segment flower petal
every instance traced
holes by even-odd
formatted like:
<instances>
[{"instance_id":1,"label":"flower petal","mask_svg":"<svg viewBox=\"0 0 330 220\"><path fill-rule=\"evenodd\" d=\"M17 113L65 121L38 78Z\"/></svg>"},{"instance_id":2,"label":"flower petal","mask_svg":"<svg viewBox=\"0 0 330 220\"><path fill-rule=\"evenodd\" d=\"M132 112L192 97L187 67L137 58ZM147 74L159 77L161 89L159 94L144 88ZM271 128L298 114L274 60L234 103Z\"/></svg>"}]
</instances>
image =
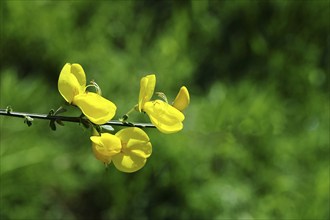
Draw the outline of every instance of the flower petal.
<instances>
[{"instance_id":1,"label":"flower petal","mask_svg":"<svg viewBox=\"0 0 330 220\"><path fill-rule=\"evenodd\" d=\"M80 90L83 92L85 90L86 84L86 76L84 71L81 65L75 63L71 65L71 73L76 77L78 82L80 86Z\"/></svg>"},{"instance_id":2,"label":"flower petal","mask_svg":"<svg viewBox=\"0 0 330 220\"><path fill-rule=\"evenodd\" d=\"M145 164L147 159L133 155L126 155L122 153L121 153L114 155L112 158L112 160L116 168L121 171L129 173L134 172L142 168Z\"/></svg>"},{"instance_id":3,"label":"flower petal","mask_svg":"<svg viewBox=\"0 0 330 220\"><path fill-rule=\"evenodd\" d=\"M140 89L138 107L139 111L141 112L145 103L150 100L153 94L156 83L156 77L153 73L152 75L148 75L142 78L140 82Z\"/></svg>"},{"instance_id":4,"label":"flower petal","mask_svg":"<svg viewBox=\"0 0 330 220\"><path fill-rule=\"evenodd\" d=\"M124 154L131 155L135 155L139 157L146 158L147 158L151 155L152 151L152 146L149 139L148 135L141 129L136 127L131 127L133 128L127 128L123 129L116 133L116 136L120 138L123 146L123 150Z\"/></svg>"},{"instance_id":5,"label":"flower petal","mask_svg":"<svg viewBox=\"0 0 330 220\"><path fill-rule=\"evenodd\" d=\"M69 103L72 103L74 96L83 93L86 82L85 75L82 69L79 71L78 65L81 67L79 64L74 64L72 65L68 63L66 64L65 64L61 71L58 82L58 89L63 98ZM72 73L72 66L74 66L74 70L75 74Z\"/></svg>"},{"instance_id":6,"label":"flower petal","mask_svg":"<svg viewBox=\"0 0 330 220\"><path fill-rule=\"evenodd\" d=\"M115 114L116 110L116 108L115 104L99 95L95 93L90 92L86 93L85 93L75 96L73 100L73 104L77 105L82 111L85 116L91 121L96 124L103 124L107 122L113 118Z\"/></svg>"},{"instance_id":7,"label":"flower petal","mask_svg":"<svg viewBox=\"0 0 330 220\"><path fill-rule=\"evenodd\" d=\"M172 106L165 102L160 100L156 100L154 101L146 102L144 106L144 110L148 115L151 121L157 128L157 129L166 134L180 131L183 127L182 121L184 120L184 115L178 110Z\"/></svg>"},{"instance_id":8,"label":"flower petal","mask_svg":"<svg viewBox=\"0 0 330 220\"><path fill-rule=\"evenodd\" d=\"M123 129L116 133L116 137L120 138L122 144L122 148L121 153L117 154L113 156L112 160L117 169L124 172L134 172L140 169L146 164L147 158L151 155L152 151L152 146L150 142L149 138L145 132L139 128L133 127L131 128L127 128Z\"/></svg>"},{"instance_id":9,"label":"flower petal","mask_svg":"<svg viewBox=\"0 0 330 220\"><path fill-rule=\"evenodd\" d=\"M97 159L107 164L111 163L111 157L116 154L120 153L122 147L120 139L116 136L108 133L102 133L101 136L91 136L90 138L92 142L92 149L94 154Z\"/></svg>"},{"instance_id":10,"label":"flower petal","mask_svg":"<svg viewBox=\"0 0 330 220\"><path fill-rule=\"evenodd\" d=\"M110 164L111 162L111 156L104 155L101 151L100 149L99 151L99 146L94 143L92 143L92 150L95 157L97 159L101 161L105 164Z\"/></svg>"},{"instance_id":11,"label":"flower petal","mask_svg":"<svg viewBox=\"0 0 330 220\"><path fill-rule=\"evenodd\" d=\"M174 107L180 111L182 112L189 104L190 102L190 96L188 90L185 86L182 86L179 91L172 105Z\"/></svg>"}]
</instances>

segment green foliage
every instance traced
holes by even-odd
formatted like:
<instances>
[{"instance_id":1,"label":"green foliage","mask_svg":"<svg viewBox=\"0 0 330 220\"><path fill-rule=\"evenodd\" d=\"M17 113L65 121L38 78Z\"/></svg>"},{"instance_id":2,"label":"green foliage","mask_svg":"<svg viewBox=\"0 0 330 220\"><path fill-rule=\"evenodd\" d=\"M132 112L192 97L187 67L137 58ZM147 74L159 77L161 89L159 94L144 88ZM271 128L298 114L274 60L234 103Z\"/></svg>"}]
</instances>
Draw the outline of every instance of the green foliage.
<instances>
[{"instance_id":1,"label":"green foliage","mask_svg":"<svg viewBox=\"0 0 330 220\"><path fill-rule=\"evenodd\" d=\"M48 126L49 122L34 120L30 128L21 119L0 116L0 219L235 219L329 219L329 20L330 10L328 1L155 1L1 1L0 109L10 105L14 111L31 112L47 114L51 109L56 109L65 102L57 91L57 80L61 69L66 62L78 62L84 67L88 81L93 80L101 87L104 96L118 105L117 119L137 104L140 77L150 73L157 74L156 92L164 92L171 103L181 85L186 85L191 93L191 104L185 112L184 131L171 135L165 135L151 129L147 130L153 145L153 153L144 168L137 173L127 174L117 171L112 165L107 170L91 153L90 132L77 124L67 123L53 131ZM147 121L147 116L131 115L133 121ZM79 115L79 111L71 109L67 114Z\"/></svg>"}]
</instances>

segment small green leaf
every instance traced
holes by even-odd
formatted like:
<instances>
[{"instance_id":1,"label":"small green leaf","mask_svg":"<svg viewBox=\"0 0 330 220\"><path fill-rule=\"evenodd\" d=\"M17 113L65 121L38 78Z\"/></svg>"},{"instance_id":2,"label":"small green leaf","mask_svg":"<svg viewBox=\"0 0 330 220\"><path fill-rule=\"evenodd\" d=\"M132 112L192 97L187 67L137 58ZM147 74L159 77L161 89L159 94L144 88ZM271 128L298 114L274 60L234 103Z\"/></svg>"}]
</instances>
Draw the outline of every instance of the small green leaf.
<instances>
[{"instance_id":1,"label":"small green leaf","mask_svg":"<svg viewBox=\"0 0 330 220\"><path fill-rule=\"evenodd\" d=\"M114 131L114 128L110 125L102 125L100 126L103 132L104 129L104 131L109 132Z\"/></svg>"},{"instance_id":2,"label":"small green leaf","mask_svg":"<svg viewBox=\"0 0 330 220\"><path fill-rule=\"evenodd\" d=\"M55 120L51 120L49 125L51 129L51 130L56 131L56 127Z\"/></svg>"},{"instance_id":3,"label":"small green leaf","mask_svg":"<svg viewBox=\"0 0 330 220\"><path fill-rule=\"evenodd\" d=\"M7 106L6 109L6 113L9 114L11 113L13 109L12 108L11 106Z\"/></svg>"},{"instance_id":4,"label":"small green leaf","mask_svg":"<svg viewBox=\"0 0 330 220\"><path fill-rule=\"evenodd\" d=\"M54 111L55 110L51 109L48 114L47 116L53 116L54 115Z\"/></svg>"},{"instance_id":5,"label":"small green leaf","mask_svg":"<svg viewBox=\"0 0 330 220\"><path fill-rule=\"evenodd\" d=\"M60 125L63 126L64 126L64 124L60 119L56 119L55 122Z\"/></svg>"},{"instance_id":6,"label":"small green leaf","mask_svg":"<svg viewBox=\"0 0 330 220\"><path fill-rule=\"evenodd\" d=\"M29 117L31 116L25 115L24 118L24 123L25 123L30 127L32 124L33 118Z\"/></svg>"},{"instance_id":7,"label":"small green leaf","mask_svg":"<svg viewBox=\"0 0 330 220\"><path fill-rule=\"evenodd\" d=\"M119 121L124 122L128 119L129 115L128 117L128 114L126 114L122 116L123 117L119 119Z\"/></svg>"}]
</instances>

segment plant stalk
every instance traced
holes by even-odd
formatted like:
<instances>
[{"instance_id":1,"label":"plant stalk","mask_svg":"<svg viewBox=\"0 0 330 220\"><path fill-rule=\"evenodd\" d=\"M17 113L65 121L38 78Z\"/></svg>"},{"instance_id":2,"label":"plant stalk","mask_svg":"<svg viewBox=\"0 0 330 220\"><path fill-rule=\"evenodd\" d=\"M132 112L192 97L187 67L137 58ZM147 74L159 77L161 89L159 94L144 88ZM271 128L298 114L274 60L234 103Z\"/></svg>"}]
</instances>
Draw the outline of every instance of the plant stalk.
<instances>
[{"instance_id":1,"label":"plant stalk","mask_svg":"<svg viewBox=\"0 0 330 220\"><path fill-rule=\"evenodd\" d=\"M5 109L0 109L0 115L4 116L15 117L23 118L30 117L34 119L49 120L58 120L64 122L68 122L81 123L81 118L79 117L69 116L51 115L43 114L29 113L21 112L9 111ZM118 120L111 120L106 123L103 125L120 126L132 127L147 128L155 128L154 124L148 123L138 123L126 122L122 122Z\"/></svg>"}]
</instances>

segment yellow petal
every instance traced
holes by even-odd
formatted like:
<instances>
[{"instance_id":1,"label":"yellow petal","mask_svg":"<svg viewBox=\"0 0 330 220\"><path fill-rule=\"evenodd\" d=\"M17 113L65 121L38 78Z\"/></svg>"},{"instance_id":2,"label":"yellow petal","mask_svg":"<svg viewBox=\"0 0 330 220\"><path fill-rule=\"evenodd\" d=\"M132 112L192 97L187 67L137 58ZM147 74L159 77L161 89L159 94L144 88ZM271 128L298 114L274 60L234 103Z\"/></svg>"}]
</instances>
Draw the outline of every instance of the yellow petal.
<instances>
[{"instance_id":1,"label":"yellow petal","mask_svg":"<svg viewBox=\"0 0 330 220\"><path fill-rule=\"evenodd\" d=\"M139 157L147 158L151 155L152 151L152 146L149 139L148 135L141 129L136 127L131 127L133 128L127 128L123 129L116 133L116 136L120 138L122 143L123 149L123 153L129 155L135 155Z\"/></svg>"},{"instance_id":2,"label":"yellow petal","mask_svg":"<svg viewBox=\"0 0 330 220\"><path fill-rule=\"evenodd\" d=\"M113 118L115 114L116 110L116 108L115 104L99 95L95 93L90 92L86 93L85 93L75 96L73 100L73 104L77 105L82 111L85 116L91 121L96 124L103 124L107 122Z\"/></svg>"},{"instance_id":3,"label":"yellow petal","mask_svg":"<svg viewBox=\"0 0 330 220\"><path fill-rule=\"evenodd\" d=\"M184 86L182 86L179 91L179 92L176 97L172 105L177 109L182 112L189 104L190 102L190 96L188 91L186 87Z\"/></svg>"},{"instance_id":4,"label":"yellow petal","mask_svg":"<svg viewBox=\"0 0 330 220\"><path fill-rule=\"evenodd\" d=\"M140 82L140 89L138 107L139 111L141 112L145 103L150 100L153 94L156 83L156 77L153 73L152 75L148 75L142 78Z\"/></svg>"},{"instance_id":5,"label":"yellow petal","mask_svg":"<svg viewBox=\"0 0 330 220\"><path fill-rule=\"evenodd\" d=\"M116 133L116 135L121 141L122 145L122 149L120 153L113 156L112 160L117 169L124 172L134 172L140 169L145 165L147 159L151 155L152 151L152 146L150 142L149 138L145 132L139 128L134 127L128 128L123 129Z\"/></svg>"},{"instance_id":6,"label":"yellow petal","mask_svg":"<svg viewBox=\"0 0 330 220\"><path fill-rule=\"evenodd\" d=\"M167 134L176 132L180 131L183 127L182 121L184 120L184 115L178 110L172 106L165 102L160 100L156 100L154 101L146 102L144 106L144 110L148 115L151 121L157 128L160 131Z\"/></svg>"},{"instance_id":7,"label":"yellow petal","mask_svg":"<svg viewBox=\"0 0 330 220\"><path fill-rule=\"evenodd\" d=\"M79 64L72 64L66 63L68 64L65 64L60 73L60 74L58 82L58 89L63 98L69 103L72 103L73 99L73 97L79 94L83 93L86 85L86 81L85 74L82 68Z\"/></svg>"},{"instance_id":8,"label":"yellow petal","mask_svg":"<svg viewBox=\"0 0 330 220\"><path fill-rule=\"evenodd\" d=\"M116 136L108 133L102 133L101 136L91 136L90 138L92 142L92 149L94 154L97 159L107 164L111 163L111 157L116 154L120 153L122 147L120 139Z\"/></svg>"},{"instance_id":9,"label":"yellow petal","mask_svg":"<svg viewBox=\"0 0 330 220\"><path fill-rule=\"evenodd\" d=\"M111 156L108 156L101 153L99 149L98 145L97 145L94 143L92 143L92 150L95 157L97 159L101 161L105 164L110 164L111 162Z\"/></svg>"},{"instance_id":10,"label":"yellow petal","mask_svg":"<svg viewBox=\"0 0 330 220\"><path fill-rule=\"evenodd\" d=\"M75 63L71 65L71 73L76 77L78 82L80 86L80 91L83 92L85 91L86 83L86 76L84 71L81 65Z\"/></svg>"},{"instance_id":11,"label":"yellow petal","mask_svg":"<svg viewBox=\"0 0 330 220\"><path fill-rule=\"evenodd\" d=\"M121 171L124 172L130 173L133 172L140 170L145 164L147 159L133 155L126 155L122 153L121 153L114 155L112 158L112 160L116 168Z\"/></svg>"}]
</instances>

